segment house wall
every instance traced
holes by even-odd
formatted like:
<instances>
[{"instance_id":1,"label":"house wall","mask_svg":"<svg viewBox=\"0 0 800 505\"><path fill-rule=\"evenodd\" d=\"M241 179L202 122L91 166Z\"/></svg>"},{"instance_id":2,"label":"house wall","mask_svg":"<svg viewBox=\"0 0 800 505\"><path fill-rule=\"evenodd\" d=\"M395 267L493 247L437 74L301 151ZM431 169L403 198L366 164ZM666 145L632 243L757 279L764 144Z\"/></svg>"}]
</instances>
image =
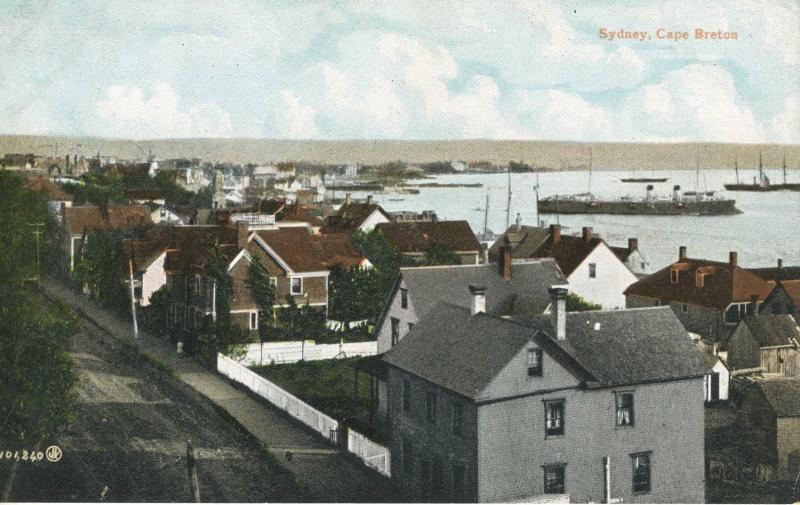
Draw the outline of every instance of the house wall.
<instances>
[{"instance_id":1,"label":"house wall","mask_svg":"<svg viewBox=\"0 0 800 505\"><path fill-rule=\"evenodd\" d=\"M761 312L767 314L792 314L796 321L800 321L800 308L797 307L782 287L778 286L770 293L761 305Z\"/></svg>"},{"instance_id":2,"label":"house wall","mask_svg":"<svg viewBox=\"0 0 800 505\"><path fill-rule=\"evenodd\" d=\"M290 275L268 254L258 244L248 248L249 253L257 255L267 271L270 277L276 278L277 284L275 292L275 306L282 306L286 304L286 297L290 295ZM320 306L327 306L327 289L328 275L308 277L303 276L303 295L291 295L299 306L306 304Z\"/></svg>"},{"instance_id":3,"label":"house wall","mask_svg":"<svg viewBox=\"0 0 800 505\"><path fill-rule=\"evenodd\" d=\"M627 258L625 262L626 266L635 274L642 274L646 273L647 263L645 259L641 253L637 249L630 253Z\"/></svg>"},{"instance_id":4,"label":"house wall","mask_svg":"<svg viewBox=\"0 0 800 505\"><path fill-rule=\"evenodd\" d=\"M373 230L378 224L383 223L390 222L380 211L376 209L364 221L358 228L361 231L365 232L369 232Z\"/></svg>"},{"instance_id":5,"label":"house wall","mask_svg":"<svg viewBox=\"0 0 800 505\"><path fill-rule=\"evenodd\" d=\"M144 307L149 305L152 294L166 284L166 273L164 269L164 263L166 256L166 250L154 261L148 266L147 270L142 273L142 297L139 305Z\"/></svg>"},{"instance_id":6,"label":"house wall","mask_svg":"<svg viewBox=\"0 0 800 505\"><path fill-rule=\"evenodd\" d=\"M727 353L727 363L730 368L735 370L740 369L752 368L760 366L760 346L753 336L749 328L746 324L740 323L731 335L726 346Z\"/></svg>"},{"instance_id":7,"label":"house wall","mask_svg":"<svg viewBox=\"0 0 800 505\"><path fill-rule=\"evenodd\" d=\"M415 324L419 321L415 310L411 292L408 293L408 308L402 309L401 300L400 288L406 288L405 284L401 280L400 284L390 296L388 309L385 317L380 327L377 331L378 353L383 353L387 351L392 347L391 336L391 318L396 318L400 321L399 326L400 331L398 339L402 339L409 331L408 323Z\"/></svg>"},{"instance_id":8,"label":"house wall","mask_svg":"<svg viewBox=\"0 0 800 505\"><path fill-rule=\"evenodd\" d=\"M783 479L790 480L795 480L800 470L800 418L787 417L777 419L777 442L779 466L779 470Z\"/></svg>"},{"instance_id":9,"label":"house wall","mask_svg":"<svg viewBox=\"0 0 800 505\"><path fill-rule=\"evenodd\" d=\"M728 369L719 359L714 366L711 372L719 374L719 385L718 400L723 401L729 399L729 389L730 373ZM704 378L705 397L707 401L711 401L711 374L707 374Z\"/></svg>"},{"instance_id":10,"label":"house wall","mask_svg":"<svg viewBox=\"0 0 800 505\"><path fill-rule=\"evenodd\" d=\"M605 309L625 308L625 297L623 293L627 287L638 280L628 268L604 243L600 243L568 277L569 289L587 300L600 305ZM589 266L592 262L596 264L596 278L589 277Z\"/></svg>"},{"instance_id":11,"label":"house wall","mask_svg":"<svg viewBox=\"0 0 800 505\"><path fill-rule=\"evenodd\" d=\"M390 446L391 455L392 481L416 500L420 500L423 483L421 472L423 459L430 461L437 457L442 463L444 500L453 502L453 464L463 464L465 468L465 501L475 501L477 497L477 410L472 402L394 367L390 366L388 375ZM464 418L462 436L453 435L453 402L460 402L464 408ZM434 390L437 394L437 413L436 424L426 420L426 393ZM403 463L403 438L413 443L413 471L406 473ZM407 379L411 385L411 412L404 412L402 403L403 379Z\"/></svg>"},{"instance_id":12,"label":"house wall","mask_svg":"<svg viewBox=\"0 0 800 505\"><path fill-rule=\"evenodd\" d=\"M764 368L767 373L779 373L789 377L797 377L800 373L800 352L792 346L784 346L782 347L774 347L762 348L759 350L760 366Z\"/></svg>"},{"instance_id":13,"label":"house wall","mask_svg":"<svg viewBox=\"0 0 800 505\"><path fill-rule=\"evenodd\" d=\"M635 427L617 427L615 419L615 396L613 390L571 390L524 397L478 407L478 500L482 502L511 500L544 494L543 465L565 463L565 490L572 502L602 502L604 498L603 456L611 460L611 497L626 502L664 503L669 502L699 503L704 501L704 399L702 378L687 380L641 385L619 390L634 390ZM631 453L651 451L651 492L647 494L633 494ZM549 399L565 399L565 436L545 438L545 417L543 401Z\"/></svg>"}]
</instances>

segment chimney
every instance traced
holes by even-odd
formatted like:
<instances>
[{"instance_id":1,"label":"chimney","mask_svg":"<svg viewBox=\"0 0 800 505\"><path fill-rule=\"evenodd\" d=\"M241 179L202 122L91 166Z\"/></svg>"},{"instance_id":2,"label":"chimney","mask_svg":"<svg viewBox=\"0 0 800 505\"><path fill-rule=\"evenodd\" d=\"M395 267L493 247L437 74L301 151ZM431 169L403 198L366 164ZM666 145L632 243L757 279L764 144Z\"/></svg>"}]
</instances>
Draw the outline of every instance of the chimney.
<instances>
[{"instance_id":1,"label":"chimney","mask_svg":"<svg viewBox=\"0 0 800 505\"><path fill-rule=\"evenodd\" d=\"M650 202L653 198L654 186L652 185L647 185L646 190L646 199Z\"/></svg>"},{"instance_id":2,"label":"chimney","mask_svg":"<svg viewBox=\"0 0 800 505\"><path fill-rule=\"evenodd\" d=\"M346 193L345 198L344 205L350 205L352 201L351 199L351 195L350 193Z\"/></svg>"},{"instance_id":3,"label":"chimney","mask_svg":"<svg viewBox=\"0 0 800 505\"><path fill-rule=\"evenodd\" d=\"M673 202L680 202L682 197L681 194L681 186L676 184L673 188Z\"/></svg>"},{"instance_id":4,"label":"chimney","mask_svg":"<svg viewBox=\"0 0 800 505\"><path fill-rule=\"evenodd\" d=\"M731 251L729 254L729 263L731 267L737 267L738 263L738 253L735 251Z\"/></svg>"},{"instance_id":5,"label":"chimney","mask_svg":"<svg viewBox=\"0 0 800 505\"><path fill-rule=\"evenodd\" d=\"M750 313L753 317L757 317L758 315L758 296L754 294L752 294L750 298Z\"/></svg>"},{"instance_id":6,"label":"chimney","mask_svg":"<svg viewBox=\"0 0 800 505\"><path fill-rule=\"evenodd\" d=\"M369 205L371 205L373 203L373 199L372 195L368 195L366 200L366 204Z\"/></svg>"},{"instance_id":7,"label":"chimney","mask_svg":"<svg viewBox=\"0 0 800 505\"><path fill-rule=\"evenodd\" d=\"M471 295L471 315L473 316L479 313L485 313L486 305L486 287L472 284L468 285Z\"/></svg>"},{"instance_id":8,"label":"chimney","mask_svg":"<svg viewBox=\"0 0 800 505\"><path fill-rule=\"evenodd\" d=\"M299 200L297 200L295 201L294 210L294 215L299 216L301 213L301 208Z\"/></svg>"},{"instance_id":9,"label":"chimney","mask_svg":"<svg viewBox=\"0 0 800 505\"><path fill-rule=\"evenodd\" d=\"M515 226L516 224L516 230L519 231L521 230L521 214L517 212Z\"/></svg>"},{"instance_id":10,"label":"chimney","mask_svg":"<svg viewBox=\"0 0 800 505\"><path fill-rule=\"evenodd\" d=\"M592 227L583 227L582 230L582 237L583 241L587 242L591 241L593 236L593 232Z\"/></svg>"},{"instance_id":11,"label":"chimney","mask_svg":"<svg viewBox=\"0 0 800 505\"><path fill-rule=\"evenodd\" d=\"M551 224L550 227L550 234L552 238L553 242L553 245L557 245L560 241L561 235L561 228L559 224Z\"/></svg>"},{"instance_id":12,"label":"chimney","mask_svg":"<svg viewBox=\"0 0 800 505\"><path fill-rule=\"evenodd\" d=\"M248 225L247 221L237 221L236 225L237 227L237 246L240 250L246 247L248 234Z\"/></svg>"},{"instance_id":13,"label":"chimney","mask_svg":"<svg viewBox=\"0 0 800 505\"><path fill-rule=\"evenodd\" d=\"M566 340L566 299L568 291L566 288L560 287L549 287L548 292L551 303L551 321L557 340Z\"/></svg>"},{"instance_id":14,"label":"chimney","mask_svg":"<svg viewBox=\"0 0 800 505\"><path fill-rule=\"evenodd\" d=\"M628 241L628 252L631 253L634 251L638 250L638 239L636 238L629 238Z\"/></svg>"},{"instance_id":15,"label":"chimney","mask_svg":"<svg viewBox=\"0 0 800 505\"><path fill-rule=\"evenodd\" d=\"M687 256L687 250L686 246L680 246L679 249L679 256L678 261L682 261L686 260Z\"/></svg>"},{"instance_id":16,"label":"chimney","mask_svg":"<svg viewBox=\"0 0 800 505\"><path fill-rule=\"evenodd\" d=\"M782 258L778 258L777 261L777 268L779 269L783 269L783 260Z\"/></svg>"},{"instance_id":17,"label":"chimney","mask_svg":"<svg viewBox=\"0 0 800 505\"><path fill-rule=\"evenodd\" d=\"M512 277L512 256L510 242L507 236L503 239L503 245L500 247L498 261L499 273L504 280L510 280Z\"/></svg>"}]
</instances>

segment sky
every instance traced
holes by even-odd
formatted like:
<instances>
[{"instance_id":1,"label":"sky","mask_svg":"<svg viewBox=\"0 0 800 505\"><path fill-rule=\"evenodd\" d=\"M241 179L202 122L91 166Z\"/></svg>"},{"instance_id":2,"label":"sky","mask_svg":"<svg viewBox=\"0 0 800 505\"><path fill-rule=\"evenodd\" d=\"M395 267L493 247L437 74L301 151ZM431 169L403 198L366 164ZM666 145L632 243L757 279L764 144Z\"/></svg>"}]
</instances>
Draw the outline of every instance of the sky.
<instances>
[{"instance_id":1,"label":"sky","mask_svg":"<svg viewBox=\"0 0 800 505\"><path fill-rule=\"evenodd\" d=\"M202 137L240 137L300 139L512 139L638 142L675 142L800 143L800 1L582 1L370 1L336 2L113 0L3 0L0 4L0 134L52 134L143 139ZM696 29L736 32L737 40L694 39ZM645 40L601 38L601 31L648 32ZM688 32L688 40L659 39L657 33Z\"/></svg>"}]
</instances>

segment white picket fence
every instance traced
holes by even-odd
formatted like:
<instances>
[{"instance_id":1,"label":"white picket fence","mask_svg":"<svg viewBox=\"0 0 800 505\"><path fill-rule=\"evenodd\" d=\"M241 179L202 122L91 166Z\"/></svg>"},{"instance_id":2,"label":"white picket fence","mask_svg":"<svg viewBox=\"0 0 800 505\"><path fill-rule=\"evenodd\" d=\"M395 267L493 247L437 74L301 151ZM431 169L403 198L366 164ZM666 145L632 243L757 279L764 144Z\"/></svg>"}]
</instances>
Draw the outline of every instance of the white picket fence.
<instances>
[{"instance_id":1,"label":"white picket fence","mask_svg":"<svg viewBox=\"0 0 800 505\"><path fill-rule=\"evenodd\" d=\"M319 433L336 444L338 440L339 425L338 421L315 409L278 386L222 354L217 355L217 370L223 375L245 386L274 405Z\"/></svg>"},{"instance_id":2,"label":"white picket fence","mask_svg":"<svg viewBox=\"0 0 800 505\"><path fill-rule=\"evenodd\" d=\"M339 344L316 344L312 339L304 342L299 341L271 342L261 344L255 343L246 345L246 354L238 362L246 366L254 366L274 364L285 364L294 363L302 360L311 361L350 357L369 356L377 354L377 341L354 342Z\"/></svg>"},{"instance_id":3,"label":"white picket fence","mask_svg":"<svg viewBox=\"0 0 800 505\"><path fill-rule=\"evenodd\" d=\"M363 435L348 428L348 451L359 457L368 467L372 468L387 477L391 477L391 461L390 452L388 448L378 444L367 438Z\"/></svg>"},{"instance_id":4,"label":"white picket fence","mask_svg":"<svg viewBox=\"0 0 800 505\"><path fill-rule=\"evenodd\" d=\"M217 371L232 380L245 386L274 405L318 432L324 437L334 443L339 443L339 422L312 407L270 381L222 354L218 354L217 359ZM347 429L347 450L361 459L366 465L387 477L391 477L391 461L390 452L388 448L374 442L358 432Z\"/></svg>"}]
</instances>

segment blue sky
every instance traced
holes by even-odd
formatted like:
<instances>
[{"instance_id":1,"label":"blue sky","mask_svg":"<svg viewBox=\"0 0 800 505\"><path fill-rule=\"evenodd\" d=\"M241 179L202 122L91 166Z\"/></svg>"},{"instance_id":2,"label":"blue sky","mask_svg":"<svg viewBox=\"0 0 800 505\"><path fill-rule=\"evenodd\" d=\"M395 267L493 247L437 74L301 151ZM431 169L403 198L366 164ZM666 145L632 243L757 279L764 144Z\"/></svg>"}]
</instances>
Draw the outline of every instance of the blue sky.
<instances>
[{"instance_id":1,"label":"blue sky","mask_svg":"<svg viewBox=\"0 0 800 505\"><path fill-rule=\"evenodd\" d=\"M457 139L474 138L604 141L696 141L800 143L800 5L795 1L611 2L505 1L483 2L265 2L248 0L172 2L164 1L5 1L0 6L4 29L0 33L0 133L29 133L141 138L202 137ZM599 38L599 29L648 32L650 41L608 40ZM738 32L737 41L695 40L694 28ZM657 39L656 29L689 32L690 39L677 42Z\"/></svg>"}]
</instances>

